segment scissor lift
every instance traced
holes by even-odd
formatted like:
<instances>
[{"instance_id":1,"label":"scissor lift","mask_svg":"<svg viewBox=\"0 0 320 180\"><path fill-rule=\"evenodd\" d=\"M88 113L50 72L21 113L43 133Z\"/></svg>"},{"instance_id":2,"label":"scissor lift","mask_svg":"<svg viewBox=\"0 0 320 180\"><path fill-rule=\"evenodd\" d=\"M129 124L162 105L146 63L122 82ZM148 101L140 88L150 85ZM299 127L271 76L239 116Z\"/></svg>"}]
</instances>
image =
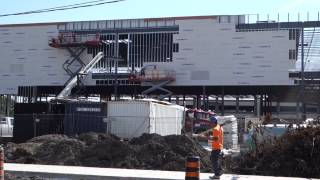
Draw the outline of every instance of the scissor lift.
<instances>
[{"instance_id":1,"label":"scissor lift","mask_svg":"<svg viewBox=\"0 0 320 180\"><path fill-rule=\"evenodd\" d=\"M98 34L76 34L71 32L69 33L62 33L62 32L58 34L58 37L53 37L49 38L49 46L56 48L61 48L65 49L69 52L70 56L70 58L66 60L63 64L63 67L66 72L70 77L68 81L64 84L66 85L73 77L77 75L80 70L85 66L85 64L80 58L81 54L89 47L97 47L101 44L100 35ZM80 66L77 70L74 71L69 67L76 62L77 62L81 65Z\"/></svg>"},{"instance_id":2,"label":"scissor lift","mask_svg":"<svg viewBox=\"0 0 320 180\"><path fill-rule=\"evenodd\" d=\"M67 81L66 85L62 91L58 94L55 100L61 101L65 100L69 100L70 99L69 95L70 96L72 90L79 82L83 76L88 74L93 67L101 60L104 56L102 52L99 52L90 62L83 67L81 69L77 74L68 81Z\"/></svg>"},{"instance_id":3,"label":"scissor lift","mask_svg":"<svg viewBox=\"0 0 320 180\"><path fill-rule=\"evenodd\" d=\"M159 98L161 100L172 95L172 92L164 88L165 86L174 81L175 81L175 71L171 70L163 69L158 69L156 65L150 65L145 67L144 67L139 71L141 72L135 72L130 75L129 80L132 81L136 82L140 82L142 86L151 86L150 88L142 92L142 95L146 96L157 90L159 90L165 93L160 95Z\"/></svg>"},{"instance_id":4,"label":"scissor lift","mask_svg":"<svg viewBox=\"0 0 320 180\"><path fill-rule=\"evenodd\" d=\"M95 65L103 56L103 53L100 53L92 60L86 65L80 58L81 54L89 47L97 47L101 44L100 35L98 34L76 34L73 32L60 32L57 37L50 37L48 43L50 47L65 49L69 52L70 56L63 64L63 68L70 77L65 84L65 88L58 96L58 98L62 98L62 96L66 96L66 92L70 90L78 84L78 94L84 87L81 78L84 74L88 65L92 68L91 64L94 62ZM73 71L70 67L75 63L79 63L80 67ZM99 54L99 59L97 62L96 60Z\"/></svg>"}]
</instances>

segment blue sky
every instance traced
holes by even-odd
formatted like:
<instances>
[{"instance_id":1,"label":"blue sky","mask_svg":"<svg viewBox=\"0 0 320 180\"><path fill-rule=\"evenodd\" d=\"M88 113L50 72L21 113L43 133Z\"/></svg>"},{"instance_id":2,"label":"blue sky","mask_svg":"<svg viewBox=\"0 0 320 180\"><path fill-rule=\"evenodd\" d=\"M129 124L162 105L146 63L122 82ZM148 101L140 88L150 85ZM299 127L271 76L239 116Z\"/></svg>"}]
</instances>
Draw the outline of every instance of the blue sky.
<instances>
[{"instance_id":1,"label":"blue sky","mask_svg":"<svg viewBox=\"0 0 320 180\"><path fill-rule=\"evenodd\" d=\"M0 17L0 24L30 23L47 22L75 21L90 20L122 19L160 17L177 16L210 15L214 15L255 14L259 13L260 20L266 20L268 13L271 20L277 20L277 15L279 12L281 21L287 20L288 11L290 14L290 20L298 20L298 12L300 15L300 20L306 20L308 11L310 15L310 19L317 19L320 5L320 0L270 0L266 1L262 0L225 0L221 1L215 0L127 0L119 3L77 9L39 14L5 17ZM26 1L18 0L1 0L0 14L4 14L49 8L57 6L68 5L76 3L86 2L90 0L30 0Z\"/></svg>"}]
</instances>

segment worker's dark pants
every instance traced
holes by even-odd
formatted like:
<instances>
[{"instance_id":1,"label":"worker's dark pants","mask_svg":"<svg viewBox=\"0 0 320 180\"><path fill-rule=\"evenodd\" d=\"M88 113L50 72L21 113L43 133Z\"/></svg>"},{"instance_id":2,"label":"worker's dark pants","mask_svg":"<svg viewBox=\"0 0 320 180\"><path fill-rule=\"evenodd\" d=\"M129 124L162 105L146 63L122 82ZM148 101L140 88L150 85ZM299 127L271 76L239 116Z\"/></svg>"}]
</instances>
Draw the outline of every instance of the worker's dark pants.
<instances>
[{"instance_id":1,"label":"worker's dark pants","mask_svg":"<svg viewBox=\"0 0 320 180\"><path fill-rule=\"evenodd\" d=\"M216 175L214 176L220 176L220 171L219 158L221 150L212 150L211 153L211 160L214 174Z\"/></svg>"}]
</instances>

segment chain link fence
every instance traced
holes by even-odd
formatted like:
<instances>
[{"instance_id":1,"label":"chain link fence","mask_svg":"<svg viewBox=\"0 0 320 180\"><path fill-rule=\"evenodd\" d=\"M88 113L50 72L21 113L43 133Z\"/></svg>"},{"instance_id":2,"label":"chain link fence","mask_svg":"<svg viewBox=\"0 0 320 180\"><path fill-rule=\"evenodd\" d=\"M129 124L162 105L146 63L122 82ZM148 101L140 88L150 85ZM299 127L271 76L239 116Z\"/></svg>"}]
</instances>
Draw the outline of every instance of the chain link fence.
<instances>
[{"instance_id":1,"label":"chain link fence","mask_svg":"<svg viewBox=\"0 0 320 180\"><path fill-rule=\"evenodd\" d=\"M162 135L180 134L183 126L182 117L159 117L137 116L105 116L74 113L68 114L23 114L15 115L15 124L13 132L14 139L21 142L32 138L38 136L49 134L63 134L71 136L83 133L90 132L104 133L113 134L122 138L130 138L137 137L145 133L156 133Z\"/></svg>"}]
</instances>

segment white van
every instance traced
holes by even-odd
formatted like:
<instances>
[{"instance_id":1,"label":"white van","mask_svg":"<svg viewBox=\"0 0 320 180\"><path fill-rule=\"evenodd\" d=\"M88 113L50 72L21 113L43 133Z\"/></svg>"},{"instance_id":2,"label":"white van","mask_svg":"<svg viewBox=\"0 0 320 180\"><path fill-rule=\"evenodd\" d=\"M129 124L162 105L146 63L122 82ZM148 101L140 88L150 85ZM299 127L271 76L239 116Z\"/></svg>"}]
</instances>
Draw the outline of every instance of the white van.
<instances>
[{"instance_id":1,"label":"white van","mask_svg":"<svg viewBox=\"0 0 320 180\"><path fill-rule=\"evenodd\" d=\"M14 118L12 117L0 117L0 137L13 137L13 132Z\"/></svg>"}]
</instances>

